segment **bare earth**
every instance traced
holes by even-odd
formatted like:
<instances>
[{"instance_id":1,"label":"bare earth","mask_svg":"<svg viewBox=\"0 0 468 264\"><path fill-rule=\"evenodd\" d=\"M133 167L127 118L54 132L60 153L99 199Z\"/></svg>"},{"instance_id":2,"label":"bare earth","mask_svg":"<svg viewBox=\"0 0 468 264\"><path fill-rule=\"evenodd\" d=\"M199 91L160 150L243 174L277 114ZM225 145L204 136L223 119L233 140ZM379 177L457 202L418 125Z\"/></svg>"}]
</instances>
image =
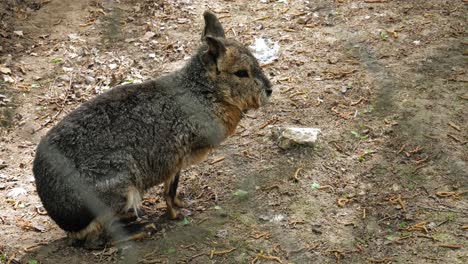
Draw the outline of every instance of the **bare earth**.
<instances>
[{"instance_id":1,"label":"bare earth","mask_svg":"<svg viewBox=\"0 0 468 264\"><path fill-rule=\"evenodd\" d=\"M374 1L370 0L264 1L198 1L180 0L140 1L58 0L46 1L9 0L0 2L0 71L0 263L468 263L468 73L467 68L468 42L466 31L467 0ZM261 110L247 114L233 137L229 139L204 162L184 172L180 189L182 195L190 204L181 220L168 220L158 186L145 195L144 207L157 231L140 240L94 251L67 246L64 234L46 214L36 193L31 168L35 147L44 133L65 115L98 92L121 83L155 78L181 66L199 44L202 25L202 11L211 9L219 15L228 35L250 45L257 36L279 41L281 52L279 60L263 67L275 86L271 104ZM320 128L323 133L316 146L281 150L271 138L267 124Z\"/></svg>"}]
</instances>

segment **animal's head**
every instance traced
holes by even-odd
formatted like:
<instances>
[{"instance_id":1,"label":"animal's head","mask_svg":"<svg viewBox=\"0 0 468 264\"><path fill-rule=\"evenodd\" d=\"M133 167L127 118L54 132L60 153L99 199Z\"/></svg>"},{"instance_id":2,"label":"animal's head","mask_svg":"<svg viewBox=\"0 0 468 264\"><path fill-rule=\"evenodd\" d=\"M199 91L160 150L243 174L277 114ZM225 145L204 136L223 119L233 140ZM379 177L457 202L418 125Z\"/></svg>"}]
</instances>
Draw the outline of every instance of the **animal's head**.
<instances>
[{"instance_id":1,"label":"animal's head","mask_svg":"<svg viewBox=\"0 0 468 264\"><path fill-rule=\"evenodd\" d=\"M226 38L224 30L217 17L209 11L205 11L204 15L205 23L205 27L202 36L202 40L204 45L200 54L203 63L207 70L207 77L221 93L225 102L236 106L242 111L250 109L255 109L267 103L272 93L272 85L263 72L257 60L247 48L239 42L235 40Z\"/></svg>"}]
</instances>

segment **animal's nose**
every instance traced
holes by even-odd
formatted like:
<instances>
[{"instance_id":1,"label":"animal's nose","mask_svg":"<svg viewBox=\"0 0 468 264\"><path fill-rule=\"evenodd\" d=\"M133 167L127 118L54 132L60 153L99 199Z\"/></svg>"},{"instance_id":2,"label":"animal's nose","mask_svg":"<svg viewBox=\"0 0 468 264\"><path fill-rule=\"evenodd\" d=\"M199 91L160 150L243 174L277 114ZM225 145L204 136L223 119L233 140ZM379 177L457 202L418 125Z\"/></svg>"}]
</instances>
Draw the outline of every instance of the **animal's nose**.
<instances>
[{"instance_id":1,"label":"animal's nose","mask_svg":"<svg viewBox=\"0 0 468 264\"><path fill-rule=\"evenodd\" d=\"M267 88L266 90L266 94L267 96L271 96L272 94L272 89L271 88Z\"/></svg>"}]
</instances>

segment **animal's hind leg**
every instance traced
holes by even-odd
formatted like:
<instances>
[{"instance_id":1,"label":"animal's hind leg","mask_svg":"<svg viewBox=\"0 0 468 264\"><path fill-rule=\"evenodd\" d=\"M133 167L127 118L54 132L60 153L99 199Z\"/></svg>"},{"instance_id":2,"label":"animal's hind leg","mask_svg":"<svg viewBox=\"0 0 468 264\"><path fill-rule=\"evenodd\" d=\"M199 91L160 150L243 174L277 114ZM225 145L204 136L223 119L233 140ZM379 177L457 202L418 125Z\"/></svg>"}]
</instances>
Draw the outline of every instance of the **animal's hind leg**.
<instances>
[{"instance_id":1,"label":"animal's hind leg","mask_svg":"<svg viewBox=\"0 0 468 264\"><path fill-rule=\"evenodd\" d=\"M167 209L168 214L171 219L176 219L178 215L178 214L177 210L173 207L177 206L175 197L179 179L179 172L177 172L174 176L168 177L164 183L164 197L166 201Z\"/></svg>"},{"instance_id":2,"label":"animal's hind leg","mask_svg":"<svg viewBox=\"0 0 468 264\"><path fill-rule=\"evenodd\" d=\"M114 214L111 212L107 212L96 218L85 228L77 232L68 232L67 234L69 241L70 245L84 247L90 249L98 249L103 247L107 242L105 232L105 228L112 222L114 218Z\"/></svg>"},{"instance_id":3,"label":"animal's hind leg","mask_svg":"<svg viewBox=\"0 0 468 264\"><path fill-rule=\"evenodd\" d=\"M125 206L122 210L118 215L120 221L123 222L131 222L137 219L145 214L145 212L141 210L141 205L142 197L141 193L136 187L132 186L131 186L127 188L126 198L126 202Z\"/></svg>"},{"instance_id":4,"label":"animal's hind leg","mask_svg":"<svg viewBox=\"0 0 468 264\"><path fill-rule=\"evenodd\" d=\"M182 200L179 196L177 192L178 185L180 176L180 170L175 176L170 186L169 194L171 198L174 205L178 207L182 208L187 206L187 203Z\"/></svg>"}]
</instances>

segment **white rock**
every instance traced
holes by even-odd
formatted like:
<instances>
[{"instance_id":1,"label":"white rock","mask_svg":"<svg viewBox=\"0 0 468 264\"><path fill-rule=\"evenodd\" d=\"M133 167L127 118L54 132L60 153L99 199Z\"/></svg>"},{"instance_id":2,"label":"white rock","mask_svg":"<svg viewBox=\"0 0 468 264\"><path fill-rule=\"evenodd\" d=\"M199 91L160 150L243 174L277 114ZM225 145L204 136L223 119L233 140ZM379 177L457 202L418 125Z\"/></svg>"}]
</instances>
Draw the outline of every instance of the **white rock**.
<instances>
[{"instance_id":1,"label":"white rock","mask_svg":"<svg viewBox=\"0 0 468 264\"><path fill-rule=\"evenodd\" d=\"M271 218L270 222L275 223L279 223L287 218L284 215L280 214L277 215L275 215Z\"/></svg>"},{"instance_id":2,"label":"white rock","mask_svg":"<svg viewBox=\"0 0 468 264\"><path fill-rule=\"evenodd\" d=\"M299 145L313 146L316 142L318 140L318 136L321 134L321 130L317 128L310 128L288 127L274 126L270 126L272 137L276 140L279 147L283 149L288 149L294 146Z\"/></svg>"},{"instance_id":3,"label":"white rock","mask_svg":"<svg viewBox=\"0 0 468 264\"><path fill-rule=\"evenodd\" d=\"M21 195L27 194L27 190L21 187L18 187L11 189L7 194L6 196L9 198L15 198Z\"/></svg>"},{"instance_id":4,"label":"white rock","mask_svg":"<svg viewBox=\"0 0 468 264\"><path fill-rule=\"evenodd\" d=\"M4 74L10 74L11 73L11 69L5 67L1 67L0 65L0 72Z\"/></svg>"},{"instance_id":5,"label":"white rock","mask_svg":"<svg viewBox=\"0 0 468 264\"><path fill-rule=\"evenodd\" d=\"M10 83L14 83L15 81L16 80L8 75L3 75L3 77L4 81Z\"/></svg>"},{"instance_id":6,"label":"white rock","mask_svg":"<svg viewBox=\"0 0 468 264\"><path fill-rule=\"evenodd\" d=\"M258 59L261 64L266 64L271 62L278 58L279 54L279 51L280 47L278 42L273 42L272 40L268 39L260 38L256 38L253 44L249 47L252 51L254 56Z\"/></svg>"},{"instance_id":7,"label":"white rock","mask_svg":"<svg viewBox=\"0 0 468 264\"><path fill-rule=\"evenodd\" d=\"M75 33L70 34L68 36L69 40L73 41L78 40L80 39L79 35Z\"/></svg>"}]
</instances>

